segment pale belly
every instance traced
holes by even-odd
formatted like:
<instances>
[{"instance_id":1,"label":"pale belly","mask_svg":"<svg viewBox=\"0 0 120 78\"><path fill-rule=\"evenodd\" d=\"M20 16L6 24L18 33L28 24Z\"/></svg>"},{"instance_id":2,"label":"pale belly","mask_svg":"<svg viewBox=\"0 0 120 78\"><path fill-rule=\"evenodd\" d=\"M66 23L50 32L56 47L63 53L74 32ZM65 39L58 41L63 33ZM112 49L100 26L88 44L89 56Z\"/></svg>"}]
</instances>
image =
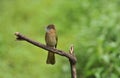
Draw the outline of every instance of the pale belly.
<instances>
[{"instance_id":1,"label":"pale belly","mask_svg":"<svg viewBox=\"0 0 120 78\"><path fill-rule=\"evenodd\" d=\"M47 37L46 41L47 45L52 46L54 47L56 44L56 36L54 35L47 35L46 39Z\"/></svg>"}]
</instances>

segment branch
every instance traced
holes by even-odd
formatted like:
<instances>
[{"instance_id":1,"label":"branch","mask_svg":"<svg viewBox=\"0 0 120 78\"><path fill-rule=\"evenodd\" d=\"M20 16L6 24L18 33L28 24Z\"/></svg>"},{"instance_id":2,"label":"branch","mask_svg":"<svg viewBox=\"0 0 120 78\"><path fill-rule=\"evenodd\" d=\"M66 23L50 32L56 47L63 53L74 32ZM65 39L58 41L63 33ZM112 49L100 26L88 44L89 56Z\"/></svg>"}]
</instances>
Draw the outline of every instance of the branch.
<instances>
[{"instance_id":1,"label":"branch","mask_svg":"<svg viewBox=\"0 0 120 78\"><path fill-rule=\"evenodd\" d=\"M73 45L70 49L70 53L64 52L64 51L53 48L47 46L43 44L32 40L26 37L18 32L17 32L14 34L18 37L15 39L22 41L26 41L36 46L46 50L57 54L65 57L69 59L71 67L71 74L72 78L76 78L76 69L75 64L76 66L76 60L77 62L76 58L73 53Z\"/></svg>"},{"instance_id":2,"label":"branch","mask_svg":"<svg viewBox=\"0 0 120 78\"><path fill-rule=\"evenodd\" d=\"M71 77L73 78L77 78L76 72L77 74L76 69L76 63L73 63L69 58L71 69ZM69 51L72 56L75 57L74 52L74 50L73 45L71 46Z\"/></svg>"}]
</instances>

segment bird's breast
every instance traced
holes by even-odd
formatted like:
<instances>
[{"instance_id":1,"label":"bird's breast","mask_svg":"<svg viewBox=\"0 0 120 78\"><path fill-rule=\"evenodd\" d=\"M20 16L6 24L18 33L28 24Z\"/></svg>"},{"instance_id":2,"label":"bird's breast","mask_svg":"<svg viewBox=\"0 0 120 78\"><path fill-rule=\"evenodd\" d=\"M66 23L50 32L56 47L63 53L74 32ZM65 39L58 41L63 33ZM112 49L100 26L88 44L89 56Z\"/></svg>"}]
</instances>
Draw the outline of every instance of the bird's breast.
<instances>
[{"instance_id":1,"label":"bird's breast","mask_svg":"<svg viewBox=\"0 0 120 78\"><path fill-rule=\"evenodd\" d=\"M47 44L47 45L52 46L54 47L56 44L56 34L52 32L50 32L48 33L47 31L45 39Z\"/></svg>"}]
</instances>

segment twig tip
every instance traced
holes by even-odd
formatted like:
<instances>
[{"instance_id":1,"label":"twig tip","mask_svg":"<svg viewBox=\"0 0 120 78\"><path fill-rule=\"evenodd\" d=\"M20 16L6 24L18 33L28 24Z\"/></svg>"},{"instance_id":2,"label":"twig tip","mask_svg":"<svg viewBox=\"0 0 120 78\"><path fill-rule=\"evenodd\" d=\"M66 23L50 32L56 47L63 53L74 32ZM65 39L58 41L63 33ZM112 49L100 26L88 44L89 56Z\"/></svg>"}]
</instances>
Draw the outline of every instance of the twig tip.
<instances>
[{"instance_id":1,"label":"twig tip","mask_svg":"<svg viewBox=\"0 0 120 78\"><path fill-rule=\"evenodd\" d=\"M74 51L74 47L73 44L72 45L71 43L70 52L72 55Z\"/></svg>"},{"instance_id":2,"label":"twig tip","mask_svg":"<svg viewBox=\"0 0 120 78\"><path fill-rule=\"evenodd\" d=\"M23 40L23 36L18 32L15 32L15 35L18 37L15 39L19 40Z\"/></svg>"},{"instance_id":3,"label":"twig tip","mask_svg":"<svg viewBox=\"0 0 120 78\"><path fill-rule=\"evenodd\" d=\"M15 35L18 35L19 33L20 32L15 32Z\"/></svg>"}]
</instances>

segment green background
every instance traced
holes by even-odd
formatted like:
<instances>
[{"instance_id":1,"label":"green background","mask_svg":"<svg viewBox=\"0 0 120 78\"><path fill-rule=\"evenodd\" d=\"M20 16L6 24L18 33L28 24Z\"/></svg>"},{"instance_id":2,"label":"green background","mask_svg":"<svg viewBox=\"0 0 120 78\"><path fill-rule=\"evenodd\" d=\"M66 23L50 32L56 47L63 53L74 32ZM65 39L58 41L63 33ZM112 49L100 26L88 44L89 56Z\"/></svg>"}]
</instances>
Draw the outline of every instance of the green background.
<instances>
[{"instance_id":1,"label":"green background","mask_svg":"<svg viewBox=\"0 0 120 78\"><path fill-rule=\"evenodd\" d=\"M46 59L47 53L46 51L42 49L23 41L22 42L18 41L16 41L14 33L18 31L19 32L25 35L30 38L45 44L44 35L45 37L45 27L50 24L52 24L56 25L57 32L59 40L58 41L58 49L68 52L71 45L72 43L74 46L74 51L77 57L77 74L78 78L120 78L120 0L0 0L0 78L70 78L70 68L68 60L66 58L56 55L56 64L54 65L48 65L45 63Z\"/></svg>"}]
</instances>

